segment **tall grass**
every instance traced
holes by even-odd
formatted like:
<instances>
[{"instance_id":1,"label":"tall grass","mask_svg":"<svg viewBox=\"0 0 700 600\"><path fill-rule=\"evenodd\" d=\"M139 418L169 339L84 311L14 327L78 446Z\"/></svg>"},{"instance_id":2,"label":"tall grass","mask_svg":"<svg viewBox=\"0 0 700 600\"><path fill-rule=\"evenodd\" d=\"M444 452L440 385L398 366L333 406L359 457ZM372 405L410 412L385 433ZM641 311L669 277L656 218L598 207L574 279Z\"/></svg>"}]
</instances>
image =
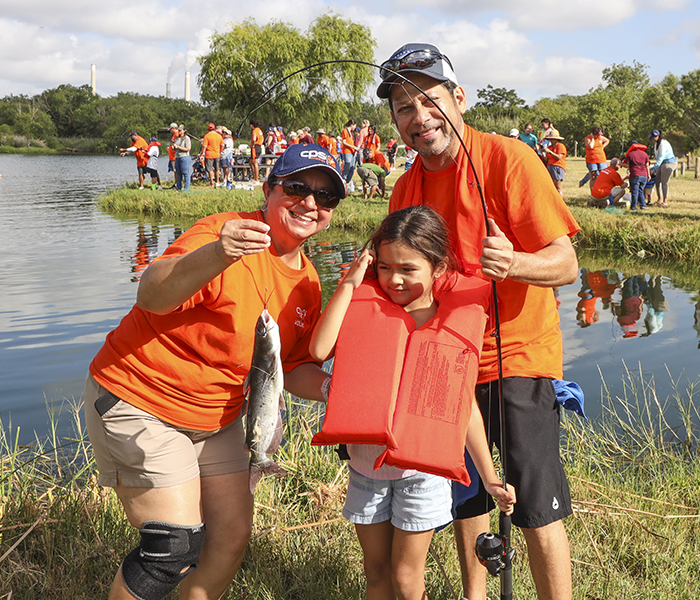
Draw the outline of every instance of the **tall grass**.
<instances>
[{"instance_id":1,"label":"tall grass","mask_svg":"<svg viewBox=\"0 0 700 600\"><path fill-rule=\"evenodd\" d=\"M575 599L694 599L700 592L700 472L697 459L698 421L697 382L674 380L675 393L668 399L657 398L653 378L640 370L628 371L616 389L601 380L602 417L588 423L576 416L562 418L561 451L570 484L575 514L564 522L570 536ZM1 428L2 474L0 485L0 596L3 600L41 598L61 600L104 598L121 559L136 543L137 535L127 522L112 491L97 487L90 450L74 403L72 437L60 441L52 432L47 440L19 447L16 432ZM242 568L226 595L227 599L303 599L362 598L364 591L361 554L352 526L341 517L348 473L331 448L310 446L311 435L320 427L321 406L287 397L286 441L276 458L290 473L286 479L263 479L257 490L253 534ZM436 534L426 568L429 598L447 600L459 592L459 568L451 531L450 527ZM513 543L517 551L513 574L516 598L536 599L522 534L514 529ZM489 579L489 596L498 597L498 580ZM668 425L672 418L681 423L676 428Z\"/></svg>"}]
</instances>

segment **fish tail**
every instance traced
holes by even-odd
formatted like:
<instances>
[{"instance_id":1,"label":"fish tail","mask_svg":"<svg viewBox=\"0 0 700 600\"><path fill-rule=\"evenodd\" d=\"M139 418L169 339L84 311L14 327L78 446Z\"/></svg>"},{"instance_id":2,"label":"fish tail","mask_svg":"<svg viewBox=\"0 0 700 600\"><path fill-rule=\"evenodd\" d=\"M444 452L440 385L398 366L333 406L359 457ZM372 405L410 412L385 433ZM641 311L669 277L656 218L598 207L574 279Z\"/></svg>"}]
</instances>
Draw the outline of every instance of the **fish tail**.
<instances>
[{"instance_id":1,"label":"fish tail","mask_svg":"<svg viewBox=\"0 0 700 600\"><path fill-rule=\"evenodd\" d=\"M288 475L288 472L273 461L269 460L267 462L250 466L249 473L249 488L252 496L254 495L257 484L262 477L263 476L269 476L280 477Z\"/></svg>"}]
</instances>

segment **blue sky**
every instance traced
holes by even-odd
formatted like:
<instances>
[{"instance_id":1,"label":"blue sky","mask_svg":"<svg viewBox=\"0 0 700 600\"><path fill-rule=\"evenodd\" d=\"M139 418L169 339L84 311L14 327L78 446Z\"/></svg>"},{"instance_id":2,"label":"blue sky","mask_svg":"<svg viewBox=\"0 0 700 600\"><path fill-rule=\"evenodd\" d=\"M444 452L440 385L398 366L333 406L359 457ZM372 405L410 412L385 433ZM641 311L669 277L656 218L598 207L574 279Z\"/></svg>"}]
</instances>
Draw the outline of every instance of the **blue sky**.
<instances>
[{"instance_id":1,"label":"blue sky","mask_svg":"<svg viewBox=\"0 0 700 600\"><path fill-rule=\"evenodd\" d=\"M96 7L94 0L25 0L0 0L0 95L37 93L64 83L79 85L90 82L90 64L96 64L98 94L108 96L124 91L163 96L169 77L173 96L183 97L185 67L192 69L192 99L198 99L196 58L207 52L209 38L214 31L225 31L229 23L252 17L262 24L274 17L304 30L315 17L329 10L369 26L378 44L376 59L380 63L396 48L412 40L437 44L450 57L471 104L476 100L476 90L491 85L515 90L530 103L543 96L582 94L600 83L602 69L614 63L632 63L633 59L647 65L653 83L671 72L678 76L700 67L700 1L683 0L491 0L486 11L483 1L471 0L387 0L381 3L358 0L353 2L312 0L268 0L264 3L218 0L186 2L179 0L125 0Z\"/></svg>"}]
</instances>

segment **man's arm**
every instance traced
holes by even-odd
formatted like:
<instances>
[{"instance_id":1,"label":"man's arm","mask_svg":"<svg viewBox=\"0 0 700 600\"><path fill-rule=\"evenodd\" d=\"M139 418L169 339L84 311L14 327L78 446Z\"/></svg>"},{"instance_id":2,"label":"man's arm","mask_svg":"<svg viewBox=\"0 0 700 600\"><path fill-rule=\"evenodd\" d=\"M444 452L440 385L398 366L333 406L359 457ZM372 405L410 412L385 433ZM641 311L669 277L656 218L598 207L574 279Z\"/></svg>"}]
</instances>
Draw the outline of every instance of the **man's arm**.
<instances>
[{"instance_id":1,"label":"man's arm","mask_svg":"<svg viewBox=\"0 0 700 600\"><path fill-rule=\"evenodd\" d=\"M578 275L578 266L576 254L569 237L565 235L555 239L542 249L532 253L514 251L511 243L492 219L488 219L492 235L483 239L482 255L480 259L482 274L498 282L508 279L541 287L554 287L574 283Z\"/></svg>"}]
</instances>

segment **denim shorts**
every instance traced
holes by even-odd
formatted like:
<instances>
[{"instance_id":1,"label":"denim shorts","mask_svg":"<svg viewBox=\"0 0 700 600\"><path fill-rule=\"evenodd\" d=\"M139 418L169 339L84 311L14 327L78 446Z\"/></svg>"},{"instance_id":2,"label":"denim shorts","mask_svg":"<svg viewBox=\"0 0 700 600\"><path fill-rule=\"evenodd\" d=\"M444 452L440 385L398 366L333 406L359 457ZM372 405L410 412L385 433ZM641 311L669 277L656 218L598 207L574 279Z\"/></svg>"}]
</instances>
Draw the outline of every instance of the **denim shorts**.
<instances>
[{"instance_id":1,"label":"denim shorts","mask_svg":"<svg viewBox=\"0 0 700 600\"><path fill-rule=\"evenodd\" d=\"M418 473L410 477L392 480L367 478L349 467L350 476L343 516L353 523L363 525L379 523L390 520L393 526L404 531L422 532L446 525L452 521L452 488L450 480L432 474Z\"/></svg>"},{"instance_id":2,"label":"denim shorts","mask_svg":"<svg viewBox=\"0 0 700 600\"><path fill-rule=\"evenodd\" d=\"M601 171L606 168L608 167L607 162L603 162L605 163L586 163L586 166L589 172L592 171Z\"/></svg>"}]
</instances>

